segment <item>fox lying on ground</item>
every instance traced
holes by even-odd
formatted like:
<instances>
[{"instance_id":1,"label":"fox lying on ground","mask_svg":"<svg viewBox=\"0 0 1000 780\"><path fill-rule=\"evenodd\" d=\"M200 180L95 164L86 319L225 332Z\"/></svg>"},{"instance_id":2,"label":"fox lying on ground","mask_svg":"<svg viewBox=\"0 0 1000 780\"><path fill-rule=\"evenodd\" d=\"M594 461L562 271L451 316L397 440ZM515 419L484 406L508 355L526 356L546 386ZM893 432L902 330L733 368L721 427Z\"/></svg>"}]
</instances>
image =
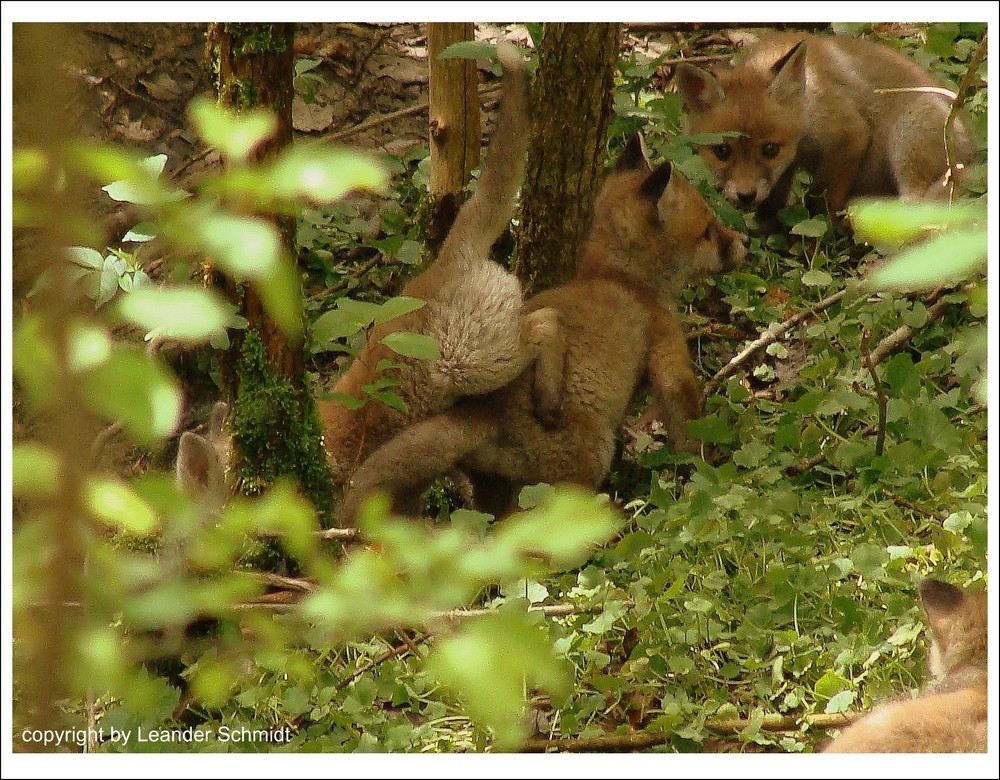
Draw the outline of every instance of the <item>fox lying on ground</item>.
<instances>
[{"instance_id":1,"label":"fox lying on ground","mask_svg":"<svg viewBox=\"0 0 1000 780\"><path fill-rule=\"evenodd\" d=\"M379 445L410 423L447 409L461 396L483 394L505 385L541 358L544 343L558 336L557 311L537 308L525 314L520 281L489 258L490 248L514 216L517 192L523 177L528 136L527 85L526 63L513 45L499 44L496 51L504 68L502 106L477 190L463 206L433 264L404 287L402 294L426 301L426 306L376 327L364 348L332 389L336 392L364 398L363 388L384 375L398 379L399 385L393 389L407 405L405 412L374 401L355 411L338 402L317 402L317 410L323 427L325 445L335 482L342 485L361 461ZM431 360L417 360L399 355L380 342L387 334L399 331L415 331L435 338L442 357ZM543 365L535 395L539 417L548 417L558 401L559 388L543 382L547 374ZM382 371L379 362L392 361L399 367Z\"/></svg>"},{"instance_id":2,"label":"fox lying on ground","mask_svg":"<svg viewBox=\"0 0 1000 780\"><path fill-rule=\"evenodd\" d=\"M573 281L541 293L527 302L528 312L554 310L559 314L562 357L550 354L549 365L563 368L554 383L562 387L558 426L545 428L535 414L538 367L524 372L510 384L487 395L463 398L447 411L407 427L372 454L355 474L340 510L340 522L352 523L362 499L378 489L390 492L397 510L413 502L432 479L457 467L470 476L479 508L497 515L509 510L516 487L540 482L577 484L597 489L610 469L617 434L630 402L644 379L652 385L660 418L674 447L690 447L684 424L701 412L698 385L690 364L686 340L675 312L675 297L685 284L736 265L744 257L746 237L721 225L700 194L666 163L651 171L639 136L634 136L595 201L593 217Z\"/></svg>"},{"instance_id":3,"label":"fox lying on ground","mask_svg":"<svg viewBox=\"0 0 1000 780\"><path fill-rule=\"evenodd\" d=\"M842 209L849 197L860 195L899 195L905 198L948 197L950 165L964 165L971 157L971 141L964 125L956 120L953 130L955 160L947 160L944 128L952 103L941 91L893 91L917 87L937 88L936 80L917 63L879 43L847 37L783 33L768 36L746 52L737 66L713 74L685 62L676 68L676 84L686 111L686 131L693 134L737 131L742 134L699 149L701 155L716 174L718 187L729 201L745 209L755 208L763 226L771 228L777 211L786 205L795 170L800 166L813 174L808 203L815 211L824 204L831 214Z\"/></svg>"},{"instance_id":4,"label":"fox lying on ground","mask_svg":"<svg viewBox=\"0 0 1000 780\"><path fill-rule=\"evenodd\" d=\"M933 579L921 582L920 591L930 631L929 670L933 679L922 695L914 699L894 701L882 705L846 729L823 751L848 753L987 752L987 682L988 608L986 592L965 592L955 586Z\"/></svg>"}]
</instances>

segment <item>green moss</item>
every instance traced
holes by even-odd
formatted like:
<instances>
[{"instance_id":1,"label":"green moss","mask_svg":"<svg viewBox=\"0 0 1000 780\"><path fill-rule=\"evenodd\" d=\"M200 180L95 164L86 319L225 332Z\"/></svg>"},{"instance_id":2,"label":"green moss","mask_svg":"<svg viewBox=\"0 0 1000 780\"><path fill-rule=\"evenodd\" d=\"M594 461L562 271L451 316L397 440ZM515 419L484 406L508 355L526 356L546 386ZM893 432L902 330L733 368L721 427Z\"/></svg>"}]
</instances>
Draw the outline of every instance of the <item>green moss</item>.
<instances>
[{"instance_id":1,"label":"green moss","mask_svg":"<svg viewBox=\"0 0 1000 780\"><path fill-rule=\"evenodd\" d=\"M285 51L286 45L285 37L273 35L273 24L226 23L224 27L225 31L231 36L233 55L241 57L256 54Z\"/></svg>"},{"instance_id":2,"label":"green moss","mask_svg":"<svg viewBox=\"0 0 1000 780\"><path fill-rule=\"evenodd\" d=\"M259 494L283 474L296 476L303 493L313 502L325 526L331 516L333 501L333 485L322 441L322 433L313 401L308 392L298 391L289 379L275 375L270 369L264 345L258 332L253 329L246 334L236 369L238 388L231 418L232 431L239 455L235 464L236 488L246 495Z\"/></svg>"}]
</instances>

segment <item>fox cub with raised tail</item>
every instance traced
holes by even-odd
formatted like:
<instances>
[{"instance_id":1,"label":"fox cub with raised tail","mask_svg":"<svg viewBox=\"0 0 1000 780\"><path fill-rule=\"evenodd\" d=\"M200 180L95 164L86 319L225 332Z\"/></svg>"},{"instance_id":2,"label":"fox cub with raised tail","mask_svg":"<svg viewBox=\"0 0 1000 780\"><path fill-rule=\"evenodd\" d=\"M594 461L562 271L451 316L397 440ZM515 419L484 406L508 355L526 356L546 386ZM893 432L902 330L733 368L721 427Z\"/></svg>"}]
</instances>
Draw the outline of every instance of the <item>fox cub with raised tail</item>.
<instances>
[{"instance_id":1,"label":"fox cub with raised tail","mask_svg":"<svg viewBox=\"0 0 1000 780\"><path fill-rule=\"evenodd\" d=\"M951 190L944 128L952 103L927 71L907 57L883 45L862 39L785 33L768 36L747 51L736 66L713 74L685 62L677 66L675 80L686 111L686 130L691 133L741 132L698 151L716 175L718 188L729 201L745 210L756 209L762 224L773 223L777 211L786 205L795 171L800 166L813 174L808 203L815 211L825 205L831 214L841 210L850 197L861 195L897 195L911 199L946 197ZM968 131L959 120L954 124L954 165L965 165L973 153ZM924 86L933 91L911 91Z\"/></svg>"},{"instance_id":2,"label":"fox cub with raised tail","mask_svg":"<svg viewBox=\"0 0 1000 780\"><path fill-rule=\"evenodd\" d=\"M470 476L478 507L497 515L509 509L517 487L540 482L578 484L592 489L601 486L614 455L616 435L633 397L645 380L652 386L659 415L674 446L689 448L684 423L701 412L698 385L691 367L685 336L676 314L676 296L683 286L707 275L734 267L744 257L746 237L721 225L699 192L667 163L651 170L640 137L634 136L595 201L592 221L573 280L529 299L527 309L533 313L551 308L560 314L558 346L544 367L537 364L506 386L488 395L462 398L446 412L409 426L373 453L355 474L341 508L341 521L351 522L363 498L378 489L389 492L397 509L411 503L434 478L457 467ZM548 429L537 420L535 396L540 375L562 389L558 425Z\"/></svg>"},{"instance_id":3,"label":"fox cub with raised tail","mask_svg":"<svg viewBox=\"0 0 1000 780\"><path fill-rule=\"evenodd\" d=\"M918 698L883 704L849 727L826 748L825 752L860 753L978 753L987 751L987 691L988 602L986 592L968 592L933 578L921 582L920 593L931 636L928 658L932 681Z\"/></svg>"},{"instance_id":4,"label":"fox cub with raised tail","mask_svg":"<svg viewBox=\"0 0 1000 780\"><path fill-rule=\"evenodd\" d=\"M399 381L394 390L406 404L405 412L376 402L354 411L337 402L318 402L317 407L324 431L325 444L335 482L343 484L356 467L378 446L408 424L449 408L460 396L482 394L504 386L538 359L544 345L558 333L557 313L551 310L524 311L522 287L516 277L489 259L490 249L514 216L517 193L523 177L529 125L526 64L516 47L502 43L496 49L504 69L501 108L476 192L462 207L433 264L404 287L402 294L426 301L423 307L376 327L362 350L332 389L336 392L364 398L363 388L385 375ZM399 331L414 331L435 338L441 357L430 360L417 360L399 355L380 342L386 335ZM546 396L547 387L539 387L537 412L543 417L557 402L558 387ZM395 363L397 367L382 371L383 360Z\"/></svg>"}]
</instances>

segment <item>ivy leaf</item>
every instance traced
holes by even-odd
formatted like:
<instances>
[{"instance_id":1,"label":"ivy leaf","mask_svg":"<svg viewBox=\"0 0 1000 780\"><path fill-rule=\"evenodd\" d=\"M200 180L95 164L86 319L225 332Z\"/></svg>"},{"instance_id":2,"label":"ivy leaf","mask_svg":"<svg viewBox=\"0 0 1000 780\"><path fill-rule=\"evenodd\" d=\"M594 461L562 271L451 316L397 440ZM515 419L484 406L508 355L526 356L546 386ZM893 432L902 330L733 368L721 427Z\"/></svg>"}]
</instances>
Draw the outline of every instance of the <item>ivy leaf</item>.
<instances>
[{"instance_id":1,"label":"ivy leaf","mask_svg":"<svg viewBox=\"0 0 1000 780\"><path fill-rule=\"evenodd\" d=\"M459 41L448 46L438 55L438 59L444 60L469 58L470 59L488 59L494 57L496 53L496 48L494 45L484 41Z\"/></svg>"}]
</instances>

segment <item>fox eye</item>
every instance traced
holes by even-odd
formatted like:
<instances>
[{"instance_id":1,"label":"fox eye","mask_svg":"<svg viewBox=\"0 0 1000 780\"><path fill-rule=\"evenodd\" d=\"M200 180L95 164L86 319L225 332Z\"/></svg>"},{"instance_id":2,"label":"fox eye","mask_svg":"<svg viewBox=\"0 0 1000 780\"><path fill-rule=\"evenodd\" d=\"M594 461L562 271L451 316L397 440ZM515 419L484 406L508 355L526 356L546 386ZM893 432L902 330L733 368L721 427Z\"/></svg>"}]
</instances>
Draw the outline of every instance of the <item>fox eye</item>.
<instances>
[{"instance_id":1,"label":"fox eye","mask_svg":"<svg viewBox=\"0 0 1000 780\"><path fill-rule=\"evenodd\" d=\"M721 161L727 160L731 154L731 148L729 144L724 143L722 144L718 144L712 147L715 156Z\"/></svg>"},{"instance_id":2,"label":"fox eye","mask_svg":"<svg viewBox=\"0 0 1000 780\"><path fill-rule=\"evenodd\" d=\"M777 143L769 142L762 145L761 150L765 158L772 159L778 154L780 146Z\"/></svg>"}]
</instances>

